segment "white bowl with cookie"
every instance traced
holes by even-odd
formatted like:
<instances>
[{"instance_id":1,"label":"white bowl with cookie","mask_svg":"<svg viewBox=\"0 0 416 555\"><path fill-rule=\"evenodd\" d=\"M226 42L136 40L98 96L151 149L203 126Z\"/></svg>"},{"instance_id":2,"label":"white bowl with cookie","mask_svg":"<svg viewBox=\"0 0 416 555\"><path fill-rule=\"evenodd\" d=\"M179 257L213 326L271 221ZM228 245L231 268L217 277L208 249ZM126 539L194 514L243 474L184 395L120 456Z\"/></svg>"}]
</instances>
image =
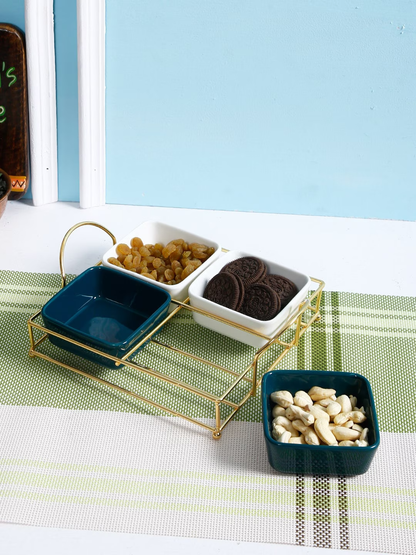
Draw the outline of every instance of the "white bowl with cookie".
<instances>
[{"instance_id":1,"label":"white bowl with cookie","mask_svg":"<svg viewBox=\"0 0 416 555\"><path fill-rule=\"evenodd\" d=\"M191 305L233 323L272 338L283 329L308 295L311 281L307 275L274 262L243 251L230 251L221 256L193 281L188 290ZM193 311L194 320L202 326L259 349L269 340L197 312ZM277 305L270 288L278 298ZM231 278L218 274L231 274ZM229 292L225 295L221 296L224 291Z\"/></svg>"}]
</instances>

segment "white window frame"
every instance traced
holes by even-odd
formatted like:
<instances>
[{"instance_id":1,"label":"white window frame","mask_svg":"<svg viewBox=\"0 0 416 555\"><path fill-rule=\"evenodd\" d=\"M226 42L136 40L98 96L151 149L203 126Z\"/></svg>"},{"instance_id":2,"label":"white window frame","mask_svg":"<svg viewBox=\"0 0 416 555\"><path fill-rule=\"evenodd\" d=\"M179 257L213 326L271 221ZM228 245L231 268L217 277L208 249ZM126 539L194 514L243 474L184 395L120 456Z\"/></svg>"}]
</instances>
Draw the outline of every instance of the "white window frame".
<instances>
[{"instance_id":1,"label":"white window frame","mask_svg":"<svg viewBox=\"0 0 416 555\"><path fill-rule=\"evenodd\" d=\"M105 0L77 0L78 42L78 99L79 121L79 155L80 177L80 208L87 208L105 205L106 173L105 124Z\"/></svg>"},{"instance_id":2,"label":"white window frame","mask_svg":"<svg viewBox=\"0 0 416 555\"><path fill-rule=\"evenodd\" d=\"M56 89L55 66L53 0L25 0L25 30L29 115L30 151L30 184L34 207L58 201L57 135L56 118Z\"/></svg>"}]
</instances>

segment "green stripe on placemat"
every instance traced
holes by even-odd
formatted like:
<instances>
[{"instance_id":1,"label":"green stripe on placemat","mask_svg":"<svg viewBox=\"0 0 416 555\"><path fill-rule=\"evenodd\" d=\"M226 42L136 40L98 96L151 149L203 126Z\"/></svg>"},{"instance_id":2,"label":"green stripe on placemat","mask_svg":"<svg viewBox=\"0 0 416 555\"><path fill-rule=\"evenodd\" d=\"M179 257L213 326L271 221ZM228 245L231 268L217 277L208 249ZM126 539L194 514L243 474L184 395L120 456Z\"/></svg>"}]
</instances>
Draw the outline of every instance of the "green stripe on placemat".
<instances>
[{"instance_id":1,"label":"green stripe on placemat","mask_svg":"<svg viewBox=\"0 0 416 555\"><path fill-rule=\"evenodd\" d=\"M357 372L369 378L375 397L381 430L393 432L414 432L416 428L414 416L416 343L416 299L412 298L324 291L322 298L322 319L307 330L297 348L292 349L277 368L310 369ZM0 271L0 400L1 404L41 406L85 410L102 410L161 414L155 409L48 362L28 356L29 342L27 326L27 319L60 288L60 275ZM196 325L190 313L183 311L164 327L157 339L196 354L239 372L252 360L255 349ZM128 368L113 370L103 368L58 349L46 342L44 352L59 356L62 360L126 388L149 396L197 418L212 418L212 404L189 395L155 379L135 372ZM229 382L227 375L165 351L154 345L149 345L135 358L139 363L160 370L208 391L218 394L223 392ZM237 420L257 422L261 419L260 394L250 399L236 415ZM279 346L269 351L262 364L263 370L278 353Z\"/></svg>"}]
</instances>

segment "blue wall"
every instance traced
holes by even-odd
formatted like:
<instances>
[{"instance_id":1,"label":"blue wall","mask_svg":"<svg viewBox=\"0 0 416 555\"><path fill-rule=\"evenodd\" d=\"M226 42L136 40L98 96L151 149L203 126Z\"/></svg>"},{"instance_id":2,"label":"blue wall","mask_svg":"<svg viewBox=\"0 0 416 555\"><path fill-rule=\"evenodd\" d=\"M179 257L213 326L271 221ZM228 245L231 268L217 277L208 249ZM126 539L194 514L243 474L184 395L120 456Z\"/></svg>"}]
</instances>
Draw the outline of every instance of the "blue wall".
<instances>
[{"instance_id":1,"label":"blue wall","mask_svg":"<svg viewBox=\"0 0 416 555\"><path fill-rule=\"evenodd\" d=\"M24 0L0 0L0 22L13 24L24 30L25 26L24 15Z\"/></svg>"},{"instance_id":2,"label":"blue wall","mask_svg":"<svg viewBox=\"0 0 416 555\"><path fill-rule=\"evenodd\" d=\"M410 0L368 0L363 3L346 0L114 0L107 1L107 202L114 203L416 220L416 126L416 4ZM55 0L59 187L59 200L79 201L77 70L76 35L76 0ZM13 23L24 29L24 0L0 0L0 21Z\"/></svg>"},{"instance_id":3,"label":"blue wall","mask_svg":"<svg viewBox=\"0 0 416 555\"><path fill-rule=\"evenodd\" d=\"M415 3L408 0L339 0L210 0L107 0L107 202L112 203L288 213L416 220L415 176L416 172L416 60Z\"/></svg>"},{"instance_id":4,"label":"blue wall","mask_svg":"<svg viewBox=\"0 0 416 555\"><path fill-rule=\"evenodd\" d=\"M78 130L78 80L77 57L77 11L76 0L54 0L55 42L56 69L57 105L58 172L59 200L64 201L79 201L79 153Z\"/></svg>"}]
</instances>

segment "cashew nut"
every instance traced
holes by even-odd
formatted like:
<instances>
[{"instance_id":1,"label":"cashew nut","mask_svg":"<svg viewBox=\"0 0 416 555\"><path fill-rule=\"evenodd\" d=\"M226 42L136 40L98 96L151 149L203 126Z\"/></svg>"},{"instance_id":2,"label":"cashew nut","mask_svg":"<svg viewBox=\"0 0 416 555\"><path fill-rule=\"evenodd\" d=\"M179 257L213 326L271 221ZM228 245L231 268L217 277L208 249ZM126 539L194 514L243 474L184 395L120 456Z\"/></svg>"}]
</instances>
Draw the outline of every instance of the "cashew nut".
<instances>
[{"instance_id":1,"label":"cashew nut","mask_svg":"<svg viewBox=\"0 0 416 555\"><path fill-rule=\"evenodd\" d=\"M278 391L271 393L270 397L272 401L278 405L283 407L286 408L291 405L293 404L293 398L292 394L288 391L284 390L280 391Z\"/></svg>"},{"instance_id":2,"label":"cashew nut","mask_svg":"<svg viewBox=\"0 0 416 555\"><path fill-rule=\"evenodd\" d=\"M336 426L332 431L333 434L337 440L341 441L346 440L350 440L352 441L358 439L360 436L360 432L341 426Z\"/></svg>"},{"instance_id":3,"label":"cashew nut","mask_svg":"<svg viewBox=\"0 0 416 555\"><path fill-rule=\"evenodd\" d=\"M341 412L350 412L352 409L351 401L349 397L346 395L342 395L338 397L337 396L336 400L341 406Z\"/></svg>"},{"instance_id":4,"label":"cashew nut","mask_svg":"<svg viewBox=\"0 0 416 555\"><path fill-rule=\"evenodd\" d=\"M299 419L292 421L292 426L302 434L306 433L310 428L300 420Z\"/></svg>"},{"instance_id":5,"label":"cashew nut","mask_svg":"<svg viewBox=\"0 0 416 555\"><path fill-rule=\"evenodd\" d=\"M321 407L327 408L328 406L329 405L334 402L333 398L332 397L328 397L315 402L317 406L323 406Z\"/></svg>"},{"instance_id":6,"label":"cashew nut","mask_svg":"<svg viewBox=\"0 0 416 555\"><path fill-rule=\"evenodd\" d=\"M308 392L309 395L313 401L318 401L322 399L324 399L336 394L336 390L332 389L325 389L318 386L313 386Z\"/></svg>"},{"instance_id":7,"label":"cashew nut","mask_svg":"<svg viewBox=\"0 0 416 555\"><path fill-rule=\"evenodd\" d=\"M341 406L338 402L334 401L332 401L326 408L327 413L329 414L330 418L335 416L341 412L342 411L342 407Z\"/></svg>"},{"instance_id":8,"label":"cashew nut","mask_svg":"<svg viewBox=\"0 0 416 555\"><path fill-rule=\"evenodd\" d=\"M285 408L278 405L275 405L272 410L272 416L275 418L279 416L285 416Z\"/></svg>"},{"instance_id":9,"label":"cashew nut","mask_svg":"<svg viewBox=\"0 0 416 555\"><path fill-rule=\"evenodd\" d=\"M272 431L272 434L273 438L277 441L284 443L289 443L290 437L291 439L291 434L290 432L285 430L282 434L278 434L277 431L274 435Z\"/></svg>"},{"instance_id":10,"label":"cashew nut","mask_svg":"<svg viewBox=\"0 0 416 555\"><path fill-rule=\"evenodd\" d=\"M296 405L292 405L286 409L286 417L292 421L296 419L301 419L304 424L308 426L313 424L315 419L314 415L309 412L304 411L303 409Z\"/></svg>"},{"instance_id":11,"label":"cashew nut","mask_svg":"<svg viewBox=\"0 0 416 555\"><path fill-rule=\"evenodd\" d=\"M319 439L312 427L309 427L300 420L294 420L292 423L293 427L300 432L304 438L305 442L310 445L320 445Z\"/></svg>"},{"instance_id":12,"label":"cashew nut","mask_svg":"<svg viewBox=\"0 0 416 555\"><path fill-rule=\"evenodd\" d=\"M313 404L313 402L309 395L304 391L300 390L295 393L294 401L294 405L295 405L309 411Z\"/></svg>"},{"instance_id":13,"label":"cashew nut","mask_svg":"<svg viewBox=\"0 0 416 555\"><path fill-rule=\"evenodd\" d=\"M299 432L294 428L291 421L289 420L284 416L280 416L273 420L273 426L276 422L276 426L277 425L283 426L286 430L290 432L293 437L297 437L299 436Z\"/></svg>"},{"instance_id":14,"label":"cashew nut","mask_svg":"<svg viewBox=\"0 0 416 555\"><path fill-rule=\"evenodd\" d=\"M354 410L346 413L339 413L339 414L335 416L334 421L337 425L342 425L346 423L349 419L355 423L361 423L365 421L366 417L360 410L356 411L355 412Z\"/></svg>"},{"instance_id":15,"label":"cashew nut","mask_svg":"<svg viewBox=\"0 0 416 555\"><path fill-rule=\"evenodd\" d=\"M329 445L333 445L337 444L337 440L335 436L329 428L328 423L323 418L319 418L314 422L314 427L315 431L318 436L325 444Z\"/></svg>"},{"instance_id":16,"label":"cashew nut","mask_svg":"<svg viewBox=\"0 0 416 555\"><path fill-rule=\"evenodd\" d=\"M350 419L355 423L361 424L363 422L367 419L366 415L361 410L354 410L349 413L350 415Z\"/></svg>"},{"instance_id":17,"label":"cashew nut","mask_svg":"<svg viewBox=\"0 0 416 555\"><path fill-rule=\"evenodd\" d=\"M353 410L357 404L357 397L356 397L352 395L350 395L349 397L351 404Z\"/></svg>"},{"instance_id":18,"label":"cashew nut","mask_svg":"<svg viewBox=\"0 0 416 555\"><path fill-rule=\"evenodd\" d=\"M286 431L288 431L283 426L275 424L273 424L272 429L272 433L273 431L278 435L280 435Z\"/></svg>"},{"instance_id":19,"label":"cashew nut","mask_svg":"<svg viewBox=\"0 0 416 555\"><path fill-rule=\"evenodd\" d=\"M318 436L312 428L308 428L303 435L303 436L305 440L306 444L313 445L320 445L319 437Z\"/></svg>"},{"instance_id":20,"label":"cashew nut","mask_svg":"<svg viewBox=\"0 0 416 555\"><path fill-rule=\"evenodd\" d=\"M358 439L358 440L355 441L355 445L359 447L366 447L370 444L366 441L363 441Z\"/></svg>"},{"instance_id":21,"label":"cashew nut","mask_svg":"<svg viewBox=\"0 0 416 555\"><path fill-rule=\"evenodd\" d=\"M292 437L289 439L289 443L300 444L304 444L306 443L304 438L302 435L298 437Z\"/></svg>"},{"instance_id":22,"label":"cashew nut","mask_svg":"<svg viewBox=\"0 0 416 555\"><path fill-rule=\"evenodd\" d=\"M322 418L329 423L330 419L330 418L328 414L324 408L319 406L320 405L313 405L310 411L312 415L316 418L314 419Z\"/></svg>"}]
</instances>

